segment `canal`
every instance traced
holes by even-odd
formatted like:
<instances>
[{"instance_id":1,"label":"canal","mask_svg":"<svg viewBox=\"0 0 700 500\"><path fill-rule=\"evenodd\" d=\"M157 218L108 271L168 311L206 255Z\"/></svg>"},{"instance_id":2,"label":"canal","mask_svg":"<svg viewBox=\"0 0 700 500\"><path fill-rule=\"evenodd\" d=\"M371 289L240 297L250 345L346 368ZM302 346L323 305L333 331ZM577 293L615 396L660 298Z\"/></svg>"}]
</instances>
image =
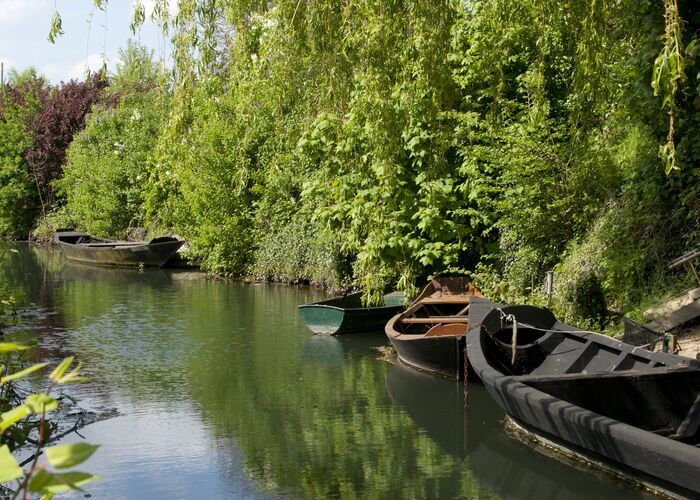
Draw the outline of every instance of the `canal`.
<instances>
[{"instance_id":1,"label":"canal","mask_svg":"<svg viewBox=\"0 0 700 500\"><path fill-rule=\"evenodd\" d=\"M4 340L36 343L34 358L55 362L71 354L81 360L91 383L70 386L70 393L83 407L115 415L80 430L86 440L102 446L82 468L104 479L87 487L93 498L127 499L218 498L323 498L346 497L399 498L645 498L645 493L614 478L543 455L509 435L502 424L503 414L480 385L472 382L466 395L463 384L430 376L387 362L376 348L388 345L382 332L336 338L315 336L306 330L295 309L298 304L321 299L324 294L308 287L216 281L194 272L98 268L65 263L61 255L41 247L0 243L0 295L14 296L18 315L2 318L9 327ZM76 443L82 439L73 433L63 441Z\"/></svg>"}]
</instances>

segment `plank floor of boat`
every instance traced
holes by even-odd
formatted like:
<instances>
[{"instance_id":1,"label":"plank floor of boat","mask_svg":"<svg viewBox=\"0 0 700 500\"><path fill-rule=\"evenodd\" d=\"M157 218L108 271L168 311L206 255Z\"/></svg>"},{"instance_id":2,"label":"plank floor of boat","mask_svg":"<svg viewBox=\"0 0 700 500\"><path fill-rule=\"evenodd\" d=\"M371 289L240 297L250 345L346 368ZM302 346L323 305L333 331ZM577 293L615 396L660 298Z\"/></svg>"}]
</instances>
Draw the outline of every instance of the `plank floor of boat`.
<instances>
[{"instance_id":1,"label":"plank floor of boat","mask_svg":"<svg viewBox=\"0 0 700 500\"><path fill-rule=\"evenodd\" d=\"M532 370L531 375L554 375L587 372L611 372L625 370L650 370L663 365L639 356L607 346L576 337L563 334L551 336L542 346L548 354L540 365Z\"/></svg>"}]
</instances>

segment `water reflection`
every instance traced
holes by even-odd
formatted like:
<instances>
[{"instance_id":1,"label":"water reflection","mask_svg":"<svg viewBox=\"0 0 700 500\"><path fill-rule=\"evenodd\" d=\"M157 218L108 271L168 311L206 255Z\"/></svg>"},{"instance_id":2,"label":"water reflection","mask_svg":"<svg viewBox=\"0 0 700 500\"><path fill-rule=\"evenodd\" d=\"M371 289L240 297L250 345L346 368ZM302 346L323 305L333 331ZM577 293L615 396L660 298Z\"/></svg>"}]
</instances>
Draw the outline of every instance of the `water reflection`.
<instances>
[{"instance_id":1,"label":"water reflection","mask_svg":"<svg viewBox=\"0 0 700 500\"><path fill-rule=\"evenodd\" d=\"M635 488L630 488L624 483L583 467L578 469L555 458L542 455L527 445L508 435L503 424L504 414L492 400L483 386L475 381L471 383L466 394L461 383L445 380L401 366L392 366L387 376L387 388L393 400L402 406L417 425L422 429L447 453L463 461L481 487L504 498L541 499L579 498L602 498L614 495L614 499L652 497Z\"/></svg>"},{"instance_id":2,"label":"water reflection","mask_svg":"<svg viewBox=\"0 0 700 500\"><path fill-rule=\"evenodd\" d=\"M296 305L322 299L322 294L309 288L268 285L248 285L212 280L193 272L100 268L64 263L60 256L44 249L19 245L17 253L0 251L0 292L11 292L27 311L43 311L40 318L24 317L36 327L14 332L13 337L37 342L39 358L55 359L74 354L82 360L94 383L72 388L85 405L116 407L122 416L84 428L86 439L103 444L87 468L106 479L89 490L96 498L283 497L422 497L459 498L586 496L639 497L637 490L626 491L620 483L576 470L538 454L507 437L499 420L502 414L479 386L471 386L465 413L463 386L381 361L375 347L387 345L383 334L359 334L339 338L311 336L296 313Z\"/></svg>"}]
</instances>

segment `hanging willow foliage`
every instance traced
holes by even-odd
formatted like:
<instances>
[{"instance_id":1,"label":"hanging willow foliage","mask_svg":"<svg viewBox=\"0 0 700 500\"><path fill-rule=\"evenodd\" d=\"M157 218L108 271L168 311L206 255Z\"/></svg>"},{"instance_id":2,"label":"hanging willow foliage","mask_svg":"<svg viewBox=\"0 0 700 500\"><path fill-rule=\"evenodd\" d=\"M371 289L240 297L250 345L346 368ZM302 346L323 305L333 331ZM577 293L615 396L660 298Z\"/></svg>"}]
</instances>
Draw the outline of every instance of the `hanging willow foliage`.
<instances>
[{"instance_id":1,"label":"hanging willow foliage","mask_svg":"<svg viewBox=\"0 0 700 500\"><path fill-rule=\"evenodd\" d=\"M652 83L655 95L662 97L662 109L667 110L668 116L668 133L666 143L659 147L659 155L663 162L666 174L679 169L675 144L675 124L678 111L678 93L687 82L686 73L686 52L690 52L697 41L694 37L686 51L683 45L683 21L679 15L678 4L677 0L664 0L665 32L663 36L663 47L654 64Z\"/></svg>"}]
</instances>

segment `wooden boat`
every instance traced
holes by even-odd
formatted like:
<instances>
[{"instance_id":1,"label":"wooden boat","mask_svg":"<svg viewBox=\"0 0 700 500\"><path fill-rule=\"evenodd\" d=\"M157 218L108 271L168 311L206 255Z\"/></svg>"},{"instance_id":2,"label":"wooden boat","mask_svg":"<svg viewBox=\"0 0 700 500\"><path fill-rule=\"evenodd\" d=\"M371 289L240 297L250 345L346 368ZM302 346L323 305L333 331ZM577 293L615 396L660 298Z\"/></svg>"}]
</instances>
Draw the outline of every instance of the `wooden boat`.
<instances>
[{"instance_id":1,"label":"wooden boat","mask_svg":"<svg viewBox=\"0 0 700 500\"><path fill-rule=\"evenodd\" d=\"M381 330L390 318L404 309L404 294L400 292L393 292L383 296L383 305L376 307L363 307L361 300L361 291L341 297L337 297L314 303L298 305L298 310L307 327L315 333L336 335Z\"/></svg>"},{"instance_id":2,"label":"wooden boat","mask_svg":"<svg viewBox=\"0 0 700 500\"><path fill-rule=\"evenodd\" d=\"M470 309L470 329L467 339L470 366L481 379L490 394L505 411L513 424L527 435L565 453L667 494L685 497L699 497L700 490L700 362L667 353L656 353L561 323L547 310L529 306L504 307L482 299L474 299Z\"/></svg>"},{"instance_id":3,"label":"wooden boat","mask_svg":"<svg viewBox=\"0 0 700 500\"><path fill-rule=\"evenodd\" d=\"M184 243L184 241L169 237L160 237L147 242L133 242L109 240L89 235L85 233L72 231L59 231L54 234L54 242L58 244L68 259L79 262L103 265L128 266L160 267L173 256Z\"/></svg>"},{"instance_id":4,"label":"wooden boat","mask_svg":"<svg viewBox=\"0 0 700 500\"><path fill-rule=\"evenodd\" d=\"M452 378L462 379L464 375L464 358L465 340L468 324L468 314L471 298L482 295L466 277L440 277L434 279L429 283L406 311L393 317L386 325L385 332L402 362L420 369Z\"/></svg>"}]
</instances>

